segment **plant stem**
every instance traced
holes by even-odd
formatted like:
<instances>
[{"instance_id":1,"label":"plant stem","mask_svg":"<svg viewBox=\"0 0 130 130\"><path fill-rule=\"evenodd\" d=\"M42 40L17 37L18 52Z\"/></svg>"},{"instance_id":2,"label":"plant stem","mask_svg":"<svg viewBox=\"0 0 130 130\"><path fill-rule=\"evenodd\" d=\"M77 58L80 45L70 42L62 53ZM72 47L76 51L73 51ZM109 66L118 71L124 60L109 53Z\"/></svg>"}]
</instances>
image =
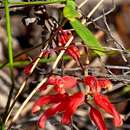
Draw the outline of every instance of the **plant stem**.
<instances>
[{"instance_id":1,"label":"plant stem","mask_svg":"<svg viewBox=\"0 0 130 130\"><path fill-rule=\"evenodd\" d=\"M6 25L8 40L8 52L9 62L10 74L11 80L12 82L10 91L8 99L6 106L5 113L4 114L3 121L4 121L9 109L11 100L13 95L14 85L14 81L13 66L13 53L12 38L11 29L10 20L10 16L9 12L10 14L9 9L8 0L4 0L5 11L6 19Z\"/></svg>"},{"instance_id":2,"label":"plant stem","mask_svg":"<svg viewBox=\"0 0 130 130\"><path fill-rule=\"evenodd\" d=\"M40 4L44 5L57 3L66 2L66 0L52 0L48 1L41 1L27 2L9 2L10 5L18 5L22 6L31 5L42 5Z\"/></svg>"}]
</instances>

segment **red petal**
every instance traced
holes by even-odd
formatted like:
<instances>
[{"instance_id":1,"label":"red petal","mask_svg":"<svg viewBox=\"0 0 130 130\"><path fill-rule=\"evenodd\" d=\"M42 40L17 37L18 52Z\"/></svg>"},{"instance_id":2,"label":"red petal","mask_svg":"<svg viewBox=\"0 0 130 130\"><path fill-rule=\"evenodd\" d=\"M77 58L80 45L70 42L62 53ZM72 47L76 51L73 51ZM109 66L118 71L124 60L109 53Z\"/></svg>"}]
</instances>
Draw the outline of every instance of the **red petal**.
<instances>
[{"instance_id":1,"label":"red petal","mask_svg":"<svg viewBox=\"0 0 130 130\"><path fill-rule=\"evenodd\" d=\"M116 127L118 127L122 125L122 120L119 113L117 112L115 108L110 102L107 97L104 96L98 93L94 95L94 100L97 105L103 109L108 113L112 115L114 119L113 122Z\"/></svg>"},{"instance_id":2,"label":"red petal","mask_svg":"<svg viewBox=\"0 0 130 130\"><path fill-rule=\"evenodd\" d=\"M40 118L38 124L40 128L44 128L45 127L45 123L48 118L52 116L58 112L62 112L66 110L66 107L69 101L68 97L67 99L66 97L63 102L57 104L50 108L46 110L42 116Z\"/></svg>"},{"instance_id":3,"label":"red petal","mask_svg":"<svg viewBox=\"0 0 130 130\"><path fill-rule=\"evenodd\" d=\"M25 75L29 75L30 73L31 67L32 69L33 64L36 60L37 59L33 59L33 61L24 68L24 73Z\"/></svg>"},{"instance_id":4,"label":"red petal","mask_svg":"<svg viewBox=\"0 0 130 130\"><path fill-rule=\"evenodd\" d=\"M67 97L69 96L65 94L56 94L58 95L53 95L43 96L38 99L35 103L32 108L32 113L35 113L40 110L41 106L42 106L49 103L56 103L60 102L66 98Z\"/></svg>"},{"instance_id":5,"label":"red petal","mask_svg":"<svg viewBox=\"0 0 130 130\"><path fill-rule=\"evenodd\" d=\"M65 89L70 88L71 88L76 86L77 82L76 78L72 76L63 76L62 80L63 79L64 88L67 88Z\"/></svg>"},{"instance_id":6,"label":"red petal","mask_svg":"<svg viewBox=\"0 0 130 130\"><path fill-rule=\"evenodd\" d=\"M78 106L82 103L83 103L84 99L84 94L81 92L79 92L75 94L70 97L70 100L66 107L67 107L64 114L61 122L64 124L69 124L71 122L71 118L72 116L75 112Z\"/></svg>"},{"instance_id":7,"label":"red petal","mask_svg":"<svg viewBox=\"0 0 130 130\"><path fill-rule=\"evenodd\" d=\"M45 128L45 123L47 119L55 114L59 111L62 111L61 106L61 104L57 104L53 106L45 111L44 113L40 118L38 122L39 127L41 128Z\"/></svg>"},{"instance_id":8,"label":"red petal","mask_svg":"<svg viewBox=\"0 0 130 130\"><path fill-rule=\"evenodd\" d=\"M24 69L24 73L25 75L29 75L30 73L30 71L33 65L31 62L30 64L25 67Z\"/></svg>"},{"instance_id":9,"label":"red petal","mask_svg":"<svg viewBox=\"0 0 130 130\"><path fill-rule=\"evenodd\" d=\"M46 83L44 83L39 89L39 91L45 90L46 89L48 84Z\"/></svg>"},{"instance_id":10,"label":"red petal","mask_svg":"<svg viewBox=\"0 0 130 130\"><path fill-rule=\"evenodd\" d=\"M100 79L98 80L99 84L99 85L101 88L110 89L112 88L112 84L109 80L105 79Z\"/></svg>"},{"instance_id":11,"label":"red petal","mask_svg":"<svg viewBox=\"0 0 130 130\"><path fill-rule=\"evenodd\" d=\"M80 57L80 53L78 47L74 46L76 45L71 45L71 46L67 48L67 53L75 60L79 59Z\"/></svg>"},{"instance_id":12,"label":"red petal","mask_svg":"<svg viewBox=\"0 0 130 130\"><path fill-rule=\"evenodd\" d=\"M86 76L84 79L85 84L89 86L87 87L89 87L91 92L95 93L100 91L99 83L96 77L94 76Z\"/></svg>"},{"instance_id":13,"label":"red petal","mask_svg":"<svg viewBox=\"0 0 130 130\"><path fill-rule=\"evenodd\" d=\"M72 35L70 31L66 30L62 30L60 33L60 35L58 35L58 39L60 43L64 46L68 41L71 35Z\"/></svg>"},{"instance_id":14,"label":"red petal","mask_svg":"<svg viewBox=\"0 0 130 130\"><path fill-rule=\"evenodd\" d=\"M48 80L48 84L55 85L56 84L55 81L56 83L56 78L59 78L61 76L50 76Z\"/></svg>"},{"instance_id":15,"label":"red petal","mask_svg":"<svg viewBox=\"0 0 130 130\"><path fill-rule=\"evenodd\" d=\"M55 85L54 83L55 88L54 86L55 91L62 94L65 93L64 83L62 82L64 82L62 78L63 77L57 76L56 75Z\"/></svg>"},{"instance_id":16,"label":"red petal","mask_svg":"<svg viewBox=\"0 0 130 130\"><path fill-rule=\"evenodd\" d=\"M96 109L92 107L90 109L90 114L89 114L91 119L94 123L99 129L100 130L107 130L104 120L102 117L101 113Z\"/></svg>"}]
</instances>

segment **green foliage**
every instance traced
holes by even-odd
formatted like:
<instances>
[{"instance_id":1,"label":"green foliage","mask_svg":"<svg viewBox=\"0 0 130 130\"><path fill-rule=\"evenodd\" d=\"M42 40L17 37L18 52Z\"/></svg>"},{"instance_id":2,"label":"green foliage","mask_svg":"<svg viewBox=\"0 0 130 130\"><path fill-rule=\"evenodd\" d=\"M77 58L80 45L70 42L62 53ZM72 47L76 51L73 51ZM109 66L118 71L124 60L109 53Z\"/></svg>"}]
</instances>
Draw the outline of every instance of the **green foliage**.
<instances>
[{"instance_id":1,"label":"green foliage","mask_svg":"<svg viewBox=\"0 0 130 130\"><path fill-rule=\"evenodd\" d=\"M99 55L103 55L104 54L104 50L100 43L99 42L87 27L86 27L82 24L76 19L71 21L70 22L72 26L75 30L77 33L85 43L87 46L94 50L95 53Z\"/></svg>"},{"instance_id":2,"label":"green foliage","mask_svg":"<svg viewBox=\"0 0 130 130\"><path fill-rule=\"evenodd\" d=\"M104 54L104 50L101 44L100 43L91 32L89 29L79 22L79 21L75 18L79 16L79 14L76 10L76 3L72 0L67 0L67 3L65 7L64 8L63 12L65 17L69 20L71 25L72 25L73 28L80 37L85 43L88 47L92 49L95 53L99 55L103 55Z\"/></svg>"},{"instance_id":3,"label":"green foliage","mask_svg":"<svg viewBox=\"0 0 130 130\"><path fill-rule=\"evenodd\" d=\"M3 124L4 123L0 123L0 130L6 130Z\"/></svg>"},{"instance_id":4,"label":"green foliage","mask_svg":"<svg viewBox=\"0 0 130 130\"><path fill-rule=\"evenodd\" d=\"M67 3L65 7L64 8L63 12L64 16L70 20L73 20L74 18L79 16L78 12L76 10L76 3L72 0L67 0Z\"/></svg>"}]
</instances>

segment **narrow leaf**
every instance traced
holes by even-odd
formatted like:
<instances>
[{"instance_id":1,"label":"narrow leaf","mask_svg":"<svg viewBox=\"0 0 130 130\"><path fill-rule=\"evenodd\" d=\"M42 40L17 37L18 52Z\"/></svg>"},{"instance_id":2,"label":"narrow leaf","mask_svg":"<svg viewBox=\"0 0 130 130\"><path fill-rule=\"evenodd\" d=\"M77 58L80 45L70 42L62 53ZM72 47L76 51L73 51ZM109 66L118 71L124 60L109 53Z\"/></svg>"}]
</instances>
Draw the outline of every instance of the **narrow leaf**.
<instances>
[{"instance_id":1,"label":"narrow leaf","mask_svg":"<svg viewBox=\"0 0 130 130\"><path fill-rule=\"evenodd\" d=\"M104 50L101 44L100 43L94 36L89 29L82 24L76 19L72 19L74 20L70 20L70 22L72 26L80 37L85 43L86 45L92 49L93 49L94 52L99 55L103 55L104 54Z\"/></svg>"},{"instance_id":2,"label":"narrow leaf","mask_svg":"<svg viewBox=\"0 0 130 130\"><path fill-rule=\"evenodd\" d=\"M73 20L74 18L79 16L79 14L76 10L76 3L72 0L67 0L67 3L65 7L64 8L63 13L66 18L70 20Z\"/></svg>"}]
</instances>

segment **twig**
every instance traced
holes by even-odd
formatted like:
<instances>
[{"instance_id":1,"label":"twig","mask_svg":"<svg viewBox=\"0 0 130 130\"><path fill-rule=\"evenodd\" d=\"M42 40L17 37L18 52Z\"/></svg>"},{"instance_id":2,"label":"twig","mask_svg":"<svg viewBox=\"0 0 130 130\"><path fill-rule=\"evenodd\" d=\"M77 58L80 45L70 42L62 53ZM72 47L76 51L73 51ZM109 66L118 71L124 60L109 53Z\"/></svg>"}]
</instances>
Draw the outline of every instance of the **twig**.
<instances>
[{"instance_id":1,"label":"twig","mask_svg":"<svg viewBox=\"0 0 130 130\"><path fill-rule=\"evenodd\" d=\"M97 9L103 2L105 0L100 0L97 5L93 8L87 16L88 20L90 18Z\"/></svg>"},{"instance_id":2,"label":"twig","mask_svg":"<svg viewBox=\"0 0 130 130\"><path fill-rule=\"evenodd\" d=\"M78 9L82 8L89 0L85 0L81 3L80 4L78 7Z\"/></svg>"},{"instance_id":3,"label":"twig","mask_svg":"<svg viewBox=\"0 0 130 130\"><path fill-rule=\"evenodd\" d=\"M127 52L124 46L115 40L115 38L113 36L111 32L111 30L107 22L106 17L105 16L103 17L104 18L104 22L105 24L109 33L109 34L116 44L117 47L120 48L125 51L124 52ZM124 54L121 51L120 53L124 61L127 62L127 60ZM104 12L104 11L103 11ZM103 14L104 14L104 13Z\"/></svg>"},{"instance_id":4,"label":"twig","mask_svg":"<svg viewBox=\"0 0 130 130\"><path fill-rule=\"evenodd\" d=\"M101 15L98 17L94 19L92 21L86 23L88 25L92 24L94 22L98 21L99 20L105 16L106 16L111 13L116 9L116 7L114 3L113 0L112 0L113 8L112 9L104 13L103 15ZM92 22L92 21L94 21ZM85 23L84 23L85 24Z\"/></svg>"}]
</instances>

